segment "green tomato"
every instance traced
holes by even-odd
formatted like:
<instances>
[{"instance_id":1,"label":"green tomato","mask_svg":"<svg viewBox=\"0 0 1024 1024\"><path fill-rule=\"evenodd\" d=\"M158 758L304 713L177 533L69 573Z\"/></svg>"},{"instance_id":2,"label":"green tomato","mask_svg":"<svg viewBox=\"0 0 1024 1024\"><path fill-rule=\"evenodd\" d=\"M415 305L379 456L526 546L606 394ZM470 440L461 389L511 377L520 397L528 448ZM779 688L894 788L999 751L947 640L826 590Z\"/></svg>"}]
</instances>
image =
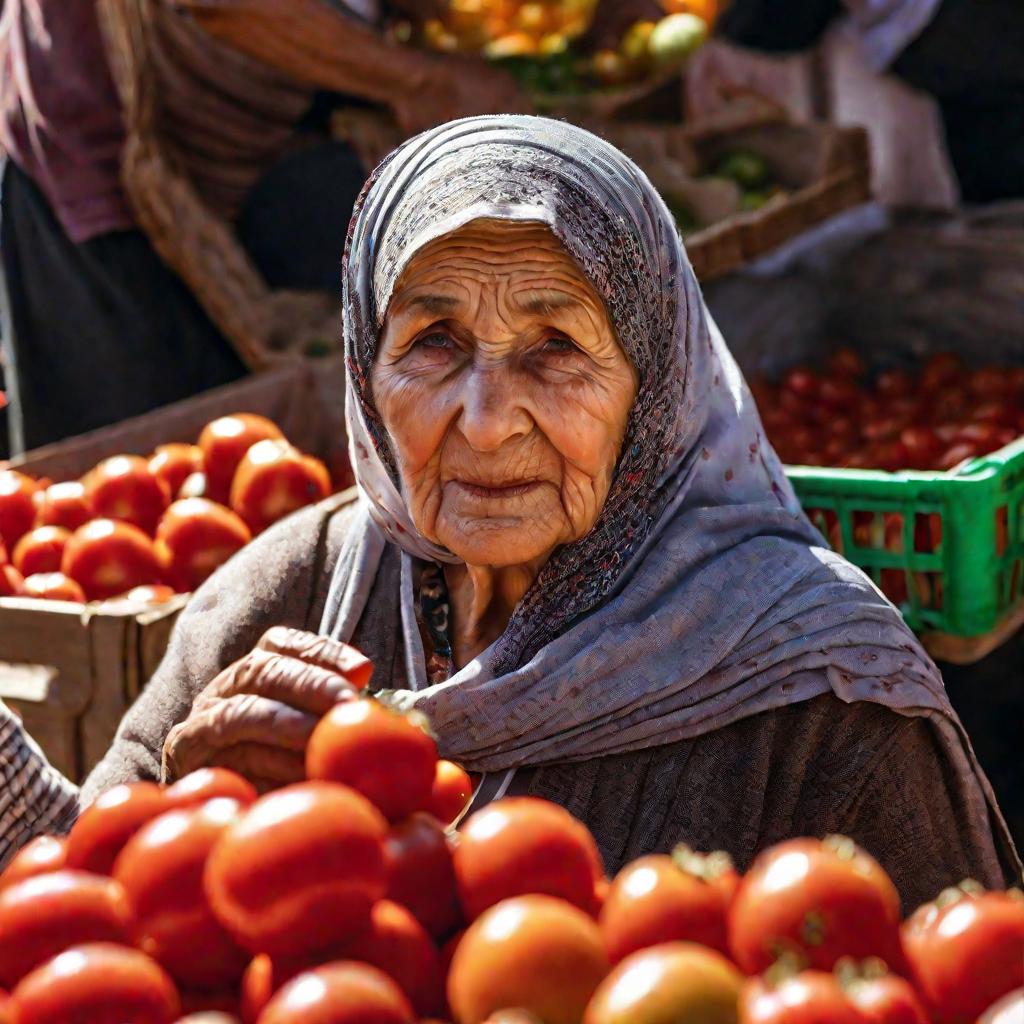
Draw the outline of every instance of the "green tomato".
<instances>
[{"instance_id":1,"label":"green tomato","mask_svg":"<svg viewBox=\"0 0 1024 1024\"><path fill-rule=\"evenodd\" d=\"M667 16L659 21L651 32L648 41L648 52L654 64L663 68L681 64L706 41L708 32L706 23L694 14L680 13Z\"/></svg>"}]
</instances>

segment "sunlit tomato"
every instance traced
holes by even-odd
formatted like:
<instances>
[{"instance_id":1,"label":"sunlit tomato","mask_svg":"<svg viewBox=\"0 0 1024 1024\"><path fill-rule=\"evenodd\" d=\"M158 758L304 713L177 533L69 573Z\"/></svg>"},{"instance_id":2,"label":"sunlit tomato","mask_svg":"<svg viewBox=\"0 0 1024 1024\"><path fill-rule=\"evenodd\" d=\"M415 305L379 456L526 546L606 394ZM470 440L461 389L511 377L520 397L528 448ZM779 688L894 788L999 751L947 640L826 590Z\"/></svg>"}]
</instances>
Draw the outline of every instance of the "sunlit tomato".
<instances>
[{"instance_id":1,"label":"sunlit tomato","mask_svg":"<svg viewBox=\"0 0 1024 1024\"><path fill-rule=\"evenodd\" d=\"M533 1013L547 1024L579 1024L588 1002L610 968L597 926L589 916L564 901L546 896L533 895L507 900L491 908L469 927L456 949L448 977L447 989L449 1004L458 1024L481 1024L495 1011L512 1006Z\"/></svg>"},{"instance_id":2,"label":"sunlit tomato","mask_svg":"<svg viewBox=\"0 0 1024 1024\"><path fill-rule=\"evenodd\" d=\"M979 1019L978 1024L1017 1024L1024 1019L1024 987L1011 993L989 1008Z\"/></svg>"},{"instance_id":3,"label":"sunlit tomato","mask_svg":"<svg viewBox=\"0 0 1024 1024\"><path fill-rule=\"evenodd\" d=\"M933 1018L941 1024L958 1024L972 1021L1001 997L1024 985L1024 896L1019 891L1001 892L980 892L970 886L944 892L936 902L920 907L903 925L903 945L916 986Z\"/></svg>"},{"instance_id":4,"label":"sunlit tomato","mask_svg":"<svg viewBox=\"0 0 1024 1024\"><path fill-rule=\"evenodd\" d=\"M80 584L89 600L100 600L115 597L137 586L161 582L161 571L155 547L151 539L132 524L97 518L73 533L65 548L60 570Z\"/></svg>"},{"instance_id":5,"label":"sunlit tomato","mask_svg":"<svg viewBox=\"0 0 1024 1024\"><path fill-rule=\"evenodd\" d=\"M176 593L172 587L162 584L151 584L135 587L122 596L127 600L135 603L158 604L164 603L175 597Z\"/></svg>"},{"instance_id":6,"label":"sunlit tomato","mask_svg":"<svg viewBox=\"0 0 1024 1024\"><path fill-rule=\"evenodd\" d=\"M249 805L257 799L256 789L249 781L236 773L221 767L207 767L196 770L185 776L164 790L164 801L168 809L198 805L215 798L222 797L232 799L243 805Z\"/></svg>"},{"instance_id":7,"label":"sunlit tomato","mask_svg":"<svg viewBox=\"0 0 1024 1024\"><path fill-rule=\"evenodd\" d=\"M911 426L903 429L899 438L907 453L907 466L911 468L924 469L929 468L942 452L942 445L931 428Z\"/></svg>"},{"instance_id":8,"label":"sunlit tomato","mask_svg":"<svg viewBox=\"0 0 1024 1024\"><path fill-rule=\"evenodd\" d=\"M437 762L429 804L429 810L438 820L445 824L452 823L465 808L473 794L473 784L468 773L460 766L450 761L442 759Z\"/></svg>"},{"instance_id":9,"label":"sunlit tomato","mask_svg":"<svg viewBox=\"0 0 1024 1024\"><path fill-rule=\"evenodd\" d=\"M215 847L206 865L205 888L214 913L236 940L251 951L296 956L352 937L367 926L372 905L385 894L387 883L384 847L387 826L381 815L366 799L347 787L318 781L289 786L258 799L238 823L229 829Z\"/></svg>"},{"instance_id":10,"label":"sunlit tomato","mask_svg":"<svg viewBox=\"0 0 1024 1024\"><path fill-rule=\"evenodd\" d=\"M417 813L393 826L387 836L385 848L388 871L388 898L405 906L433 937L441 938L451 933L458 925L461 919L456 893L452 852L443 828L433 816L425 813Z\"/></svg>"},{"instance_id":11,"label":"sunlit tomato","mask_svg":"<svg viewBox=\"0 0 1024 1024\"><path fill-rule=\"evenodd\" d=\"M255 535L299 508L318 502L330 494L331 486L328 472L322 462L304 454L284 440L267 440L258 443L249 449L238 466L230 493L230 507L243 518Z\"/></svg>"},{"instance_id":12,"label":"sunlit tomato","mask_svg":"<svg viewBox=\"0 0 1024 1024\"><path fill-rule=\"evenodd\" d=\"M89 501L98 517L117 520L133 524L148 534L152 534L161 516L170 503L171 494L165 482L155 475L144 458L133 455L122 455L109 458L98 464L83 480Z\"/></svg>"},{"instance_id":13,"label":"sunlit tomato","mask_svg":"<svg viewBox=\"0 0 1024 1024\"><path fill-rule=\"evenodd\" d=\"M176 496L185 480L193 473L202 471L204 466L203 451L196 445L181 443L171 443L157 447L149 460L148 465L152 474L164 482L172 499Z\"/></svg>"},{"instance_id":14,"label":"sunlit tomato","mask_svg":"<svg viewBox=\"0 0 1024 1024\"><path fill-rule=\"evenodd\" d=\"M805 367L796 367L788 372L783 379L782 385L783 389L803 398L809 398L816 397L820 386L820 378L815 370Z\"/></svg>"},{"instance_id":15,"label":"sunlit tomato","mask_svg":"<svg viewBox=\"0 0 1024 1024\"><path fill-rule=\"evenodd\" d=\"M36 494L36 526L55 526L62 527L72 532L93 518L94 512L86 496L84 485L78 481L68 481L50 485Z\"/></svg>"},{"instance_id":16,"label":"sunlit tomato","mask_svg":"<svg viewBox=\"0 0 1024 1024\"><path fill-rule=\"evenodd\" d=\"M44 599L84 603L86 599L85 593L79 584L60 572L50 572L33 574L25 579L23 586L23 592L25 596Z\"/></svg>"},{"instance_id":17,"label":"sunlit tomato","mask_svg":"<svg viewBox=\"0 0 1024 1024\"><path fill-rule=\"evenodd\" d=\"M593 837L586 827L563 808L547 801L529 797L516 797L501 800L471 815L464 823L454 857L457 887L467 920L472 920L501 900L532 893L559 897L590 913L594 913L594 882L604 874L603 865Z\"/></svg>"},{"instance_id":18,"label":"sunlit tomato","mask_svg":"<svg viewBox=\"0 0 1024 1024\"><path fill-rule=\"evenodd\" d=\"M737 1002L743 980L738 970L723 956L699 945L687 942L670 942L636 952L624 959L598 987L585 1012L582 1024L638 1024L642 1022L691 1021L735 1022Z\"/></svg>"},{"instance_id":19,"label":"sunlit tomato","mask_svg":"<svg viewBox=\"0 0 1024 1024\"><path fill-rule=\"evenodd\" d=\"M0 536L9 551L13 550L18 540L32 528L36 513L34 497L39 485L33 479L15 470L0 470Z\"/></svg>"},{"instance_id":20,"label":"sunlit tomato","mask_svg":"<svg viewBox=\"0 0 1024 1024\"><path fill-rule=\"evenodd\" d=\"M744 984L739 1001L739 1024L866 1024L867 1017L848 999L834 974L811 970L785 978L775 984L764 978L751 978Z\"/></svg>"},{"instance_id":21,"label":"sunlit tomato","mask_svg":"<svg viewBox=\"0 0 1024 1024\"><path fill-rule=\"evenodd\" d=\"M0 984L11 989L29 972L71 946L84 942L107 941L131 944L131 910L122 887L111 879L74 871L61 870L30 877L0 891Z\"/></svg>"},{"instance_id":22,"label":"sunlit tomato","mask_svg":"<svg viewBox=\"0 0 1024 1024\"><path fill-rule=\"evenodd\" d=\"M904 370L893 369L883 371L876 376L874 383L874 388L877 394L889 399L905 397L911 393L914 383L912 376Z\"/></svg>"},{"instance_id":23,"label":"sunlit tomato","mask_svg":"<svg viewBox=\"0 0 1024 1024\"><path fill-rule=\"evenodd\" d=\"M59 870L64 867L66 860L66 840L51 836L38 836L21 849L12 859L0 875L0 891L9 886L28 878Z\"/></svg>"},{"instance_id":24,"label":"sunlit tomato","mask_svg":"<svg viewBox=\"0 0 1024 1024\"><path fill-rule=\"evenodd\" d=\"M869 970L852 979L842 978L843 972L839 973L847 996L869 1024L929 1024L929 1020L916 993L908 981L895 975L882 972L873 975Z\"/></svg>"},{"instance_id":25,"label":"sunlit tomato","mask_svg":"<svg viewBox=\"0 0 1024 1024\"><path fill-rule=\"evenodd\" d=\"M238 413L222 417L209 423L201 433L198 443L202 453L209 492L208 496L217 501L227 502L236 470L245 455L254 444L267 439L278 440L284 436L278 426L266 417L249 413Z\"/></svg>"},{"instance_id":26,"label":"sunlit tomato","mask_svg":"<svg viewBox=\"0 0 1024 1024\"><path fill-rule=\"evenodd\" d=\"M900 902L896 888L878 863L846 837L830 837L824 840L796 839L780 843L759 855L743 880L729 912L729 945L735 961L747 974L767 970L783 951L804 955L810 967L828 970L844 955L860 959L876 956L897 971L902 965L899 942Z\"/></svg>"},{"instance_id":27,"label":"sunlit tomato","mask_svg":"<svg viewBox=\"0 0 1024 1024\"><path fill-rule=\"evenodd\" d=\"M176 499L201 498L211 498L207 475L203 472L196 472L189 475L181 485L176 495ZM228 500L225 495L224 501Z\"/></svg>"},{"instance_id":28,"label":"sunlit tomato","mask_svg":"<svg viewBox=\"0 0 1024 1024\"><path fill-rule=\"evenodd\" d=\"M203 870L213 845L239 819L242 805L229 798L216 798L196 807L176 809L150 820L127 843L115 862L114 877L123 887L134 912L136 944L186 986L214 990L225 987L240 979L248 958L218 923L206 903L203 887Z\"/></svg>"},{"instance_id":29,"label":"sunlit tomato","mask_svg":"<svg viewBox=\"0 0 1024 1024\"><path fill-rule=\"evenodd\" d=\"M866 371L865 363L859 354L852 348L846 347L835 350L830 356L827 364L829 372L836 376L844 376L855 379L863 377Z\"/></svg>"},{"instance_id":30,"label":"sunlit tomato","mask_svg":"<svg viewBox=\"0 0 1024 1024\"><path fill-rule=\"evenodd\" d=\"M116 785L103 793L81 813L68 838L67 861L69 867L101 874L110 874L118 855L125 844L143 825L167 809L160 786L146 782Z\"/></svg>"},{"instance_id":31,"label":"sunlit tomato","mask_svg":"<svg viewBox=\"0 0 1024 1024\"><path fill-rule=\"evenodd\" d=\"M26 577L39 573L59 572L65 544L71 535L66 528L55 526L42 526L34 529L24 535L18 542L12 554L12 564Z\"/></svg>"},{"instance_id":32,"label":"sunlit tomato","mask_svg":"<svg viewBox=\"0 0 1024 1024\"><path fill-rule=\"evenodd\" d=\"M964 367L960 358L955 354L948 352L938 352L930 356L926 361L921 372L919 382L922 389L927 392L933 392L946 386L956 384L964 374Z\"/></svg>"},{"instance_id":33,"label":"sunlit tomato","mask_svg":"<svg viewBox=\"0 0 1024 1024\"><path fill-rule=\"evenodd\" d=\"M0 566L0 597L18 596L24 594L24 576L12 565L4 564Z\"/></svg>"},{"instance_id":34,"label":"sunlit tomato","mask_svg":"<svg viewBox=\"0 0 1024 1024\"><path fill-rule=\"evenodd\" d=\"M277 993L258 1018L258 1024L414 1024L416 1017L411 1006L394 981L381 971L366 964L340 961L328 964L296 977Z\"/></svg>"},{"instance_id":35,"label":"sunlit tomato","mask_svg":"<svg viewBox=\"0 0 1024 1024\"><path fill-rule=\"evenodd\" d=\"M245 523L232 511L205 498L193 498L176 501L166 510L156 530L157 551L165 568L166 577L175 588L182 592L194 591L218 568L251 540L251 534Z\"/></svg>"},{"instance_id":36,"label":"sunlit tomato","mask_svg":"<svg viewBox=\"0 0 1024 1024\"><path fill-rule=\"evenodd\" d=\"M70 949L28 975L11 995L16 1024L173 1024L180 1012L180 1002L173 983L159 966L139 951L105 943L94 943Z\"/></svg>"},{"instance_id":37,"label":"sunlit tomato","mask_svg":"<svg viewBox=\"0 0 1024 1024\"><path fill-rule=\"evenodd\" d=\"M946 450L935 462L935 468L941 470L951 470L966 460L973 458L980 454L977 444L969 442L958 442Z\"/></svg>"},{"instance_id":38,"label":"sunlit tomato","mask_svg":"<svg viewBox=\"0 0 1024 1024\"><path fill-rule=\"evenodd\" d=\"M350 786L368 799L393 823L416 811L428 809L437 761L437 750L433 740L415 720L388 709L370 698L340 702L324 716L313 731L306 748L306 773L308 778L340 783Z\"/></svg>"},{"instance_id":39,"label":"sunlit tomato","mask_svg":"<svg viewBox=\"0 0 1024 1024\"><path fill-rule=\"evenodd\" d=\"M629 863L614 879L600 915L600 925L611 962L616 963L637 950L667 942L681 941L696 942L723 953L728 953L726 926L727 912L739 878L726 854L713 858L695 858L685 846L678 856L648 855ZM732 876L724 885L717 880L720 876Z\"/></svg>"}]
</instances>

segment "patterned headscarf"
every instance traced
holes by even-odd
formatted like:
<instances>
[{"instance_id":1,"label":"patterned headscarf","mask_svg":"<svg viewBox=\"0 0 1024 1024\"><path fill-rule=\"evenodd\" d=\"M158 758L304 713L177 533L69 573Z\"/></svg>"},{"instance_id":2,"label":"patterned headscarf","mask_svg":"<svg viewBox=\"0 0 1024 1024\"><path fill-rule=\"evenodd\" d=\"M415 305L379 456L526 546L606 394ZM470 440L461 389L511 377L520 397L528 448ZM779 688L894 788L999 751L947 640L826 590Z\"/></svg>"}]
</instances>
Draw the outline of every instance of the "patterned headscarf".
<instances>
[{"instance_id":1,"label":"patterned headscarf","mask_svg":"<svg viewBox=\"0 0 1024 1024\"><path fill-rule=\"evenodd\" d=\"M495 115L452 122L407 142L377 169L357 206L346 250L344 323L349 372L347 406L351 453L363 503L334 572L322 630L346 641L353 635L388 543L404 552L401 628L407 652L407 681L388 700L427 713L443 753L478 771L583 759L694 737L748 716L832 691L843 701L872 700L907 715L928 715L946 734L964 772L976 769L936 670L898 614L864 575L829 550L802 513L764 431L747 386L707 311L670 213L643 173L617 149L580 128L536 117ZM452 563L454 556L419 536L402 496L390 442L367 385L394 285L415 252L479 217L545 223L601 295L622 347L639 373L639 389L608 498L591 533L555 552L515 610L501 638L447 681L429 687L417 658L418 634L410 609L411 558Z\"/></svg>"}]
</instances>

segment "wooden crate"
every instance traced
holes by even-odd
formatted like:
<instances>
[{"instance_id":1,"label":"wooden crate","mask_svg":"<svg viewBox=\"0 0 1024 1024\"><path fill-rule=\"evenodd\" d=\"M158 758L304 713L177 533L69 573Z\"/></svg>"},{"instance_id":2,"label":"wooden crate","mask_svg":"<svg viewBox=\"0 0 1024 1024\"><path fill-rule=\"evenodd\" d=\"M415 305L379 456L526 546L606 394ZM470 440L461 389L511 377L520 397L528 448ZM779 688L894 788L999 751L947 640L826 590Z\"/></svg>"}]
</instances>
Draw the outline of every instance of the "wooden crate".
<instances>
[{"instance_id":1,"label":"wooden crate","mask_svg":"<svg viewBox=\"0 0 1024 1024\"><path fill-rule=\"evenodd\" d=\"M0 697L21 714L27 727L57 768L74 781L80 780L105 753L120 720L162 659L175 619L188 598L180 596L161 606L133 607L116 600L85 605L20 598L0 598ZM124 422L38 449L12 462L11 466L35 476L60 480L77 478L103 458L120 453L147 455L158 444L174 441L194 441L205 424L220 415L243 411L260 413L275 420L292 442L338 466L345 458L343 368L339 358L306 363L297 361Z\"/></svg>"}]
</instances>

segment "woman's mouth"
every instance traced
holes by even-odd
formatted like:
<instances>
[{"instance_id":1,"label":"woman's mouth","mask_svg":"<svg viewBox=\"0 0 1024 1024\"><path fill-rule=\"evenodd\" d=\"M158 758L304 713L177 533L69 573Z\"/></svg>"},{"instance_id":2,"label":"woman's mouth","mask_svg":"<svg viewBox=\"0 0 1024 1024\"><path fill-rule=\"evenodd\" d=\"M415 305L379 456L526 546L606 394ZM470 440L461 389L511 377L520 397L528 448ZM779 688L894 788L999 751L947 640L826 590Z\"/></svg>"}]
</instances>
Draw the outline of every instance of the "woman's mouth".
<instances>
[{"instance_id":1,"label":"woman's mouth","mask_svg":"<svg viewBox=\"0 0 1024 1024\"><path fill-rule=\"evenodd\" d=\"M489 500L514 498L523 496L542 484L539 480L520 480L497 484L491 483L486 484L467 480L456 480L452 481L467 495L480 499Z\"/></svg>"}]
</instances>

